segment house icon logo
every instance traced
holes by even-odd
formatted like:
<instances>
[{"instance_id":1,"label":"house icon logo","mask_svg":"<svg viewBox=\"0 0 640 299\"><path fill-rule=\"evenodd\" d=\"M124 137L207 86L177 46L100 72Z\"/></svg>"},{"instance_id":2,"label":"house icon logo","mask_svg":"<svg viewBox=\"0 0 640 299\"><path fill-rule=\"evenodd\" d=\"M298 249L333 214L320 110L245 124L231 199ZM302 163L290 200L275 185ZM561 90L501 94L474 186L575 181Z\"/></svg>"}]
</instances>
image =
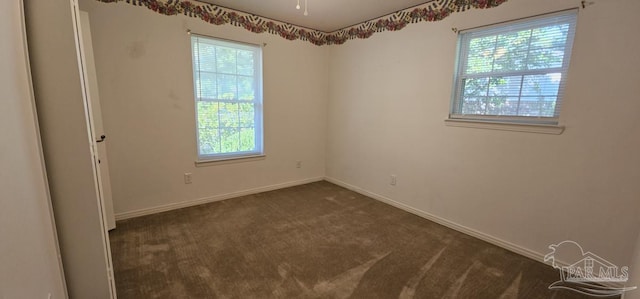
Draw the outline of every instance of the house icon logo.
<instances>
[{"instance_id":1,"label":"house icon logo","mask_svg":"<svg viewBox=\"0 0 640 299\"><path fill-rule=\"evenodd\" d=\"M577 243L573 241L564 241L557 244L550 245L551 252L544 257L544 261L549 263L560 272L560 281L555 282L549 286L549 289L567 289L588 295L599 297L606 297L620 295L627 291L636 289L638 287L625 287L629 277L629 269L627 266L619 267L599 256L591 252L584 252L583 248ZM558 262L561 260L565 261L567 258L575 262L567 265Z\"/></svg>"}]
</instances>

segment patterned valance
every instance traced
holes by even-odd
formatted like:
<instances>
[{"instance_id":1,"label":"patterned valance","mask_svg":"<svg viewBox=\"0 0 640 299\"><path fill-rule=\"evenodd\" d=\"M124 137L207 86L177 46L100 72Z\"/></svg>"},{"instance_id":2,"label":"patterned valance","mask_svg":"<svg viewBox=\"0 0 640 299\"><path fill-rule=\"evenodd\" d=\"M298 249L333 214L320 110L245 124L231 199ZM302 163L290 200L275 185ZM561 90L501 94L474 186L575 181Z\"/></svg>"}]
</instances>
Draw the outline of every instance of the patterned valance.
<instances>
[{"instance_id":1,"label":"patterned valance","mask_svg":"<svg viewBox=\"0 0 640 299\"><path fill-rule=\"evenodd\" d=\"M362 39L367 38L377 32L400 30L411 23L440 21L453 13L475 8L485 9L498 6L508 0L434 0L412 8L396 12L380 18L364 22L357 25L332 32L325 32L304 28L294 25L206 3L182 0L96 0L107 3L118 2L125 2L137 6L142 6L161 14L168 15L176 15L180 14L199 19L215 25L221 25L228 24L246 29L255 33L268 33L278 35L289 40L298 40L308 41L318 46L343 44L348 40L357 38Z\"/></svg>"}]
</instances>

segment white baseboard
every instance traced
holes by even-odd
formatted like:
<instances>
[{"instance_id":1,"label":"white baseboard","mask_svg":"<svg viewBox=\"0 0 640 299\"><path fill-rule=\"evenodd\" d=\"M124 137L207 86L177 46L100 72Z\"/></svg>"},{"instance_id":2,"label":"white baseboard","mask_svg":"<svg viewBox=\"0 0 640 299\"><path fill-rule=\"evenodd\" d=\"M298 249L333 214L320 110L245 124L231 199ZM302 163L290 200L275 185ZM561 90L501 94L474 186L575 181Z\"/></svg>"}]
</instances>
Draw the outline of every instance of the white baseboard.
<instances>
[{"instance_id":1,"label":"white baseboard","mask_svg":"<svg viewBox=\"0 0 640 299\"><path fill-rule=\"evenodd\" d=\"M463 233L490 243L531 259L544 263L544 255L534 251L490 235L465 226L404 204L376 193L371 192L361 188L331 177L316 177L307 179L282 183L208 197L137 210L121 213L115 215L116 220L123 220L148 215L204 204L233 198L291 187L325 180L332 183L379 201L383 202L405 211ZM567 264L560 261L555 261L562 265Z\"/></svg>"},{"instance_id":2,"label":"white baseboard","mask_svg":"<svg viewBox=\"0 0 640 299\"><path fill-rule=\"evenodd\" d=\"M164 212L213 202L220 201L237 197L255 194L285 188L316 182L324 180L324 177L316 177L307 179L299 180L255 188L208 197L163 205L154 207L115 214L116 221Z\"/></svg>"},{"instance_id":3,"label":"white baseboard","mask_svg":"<svg viewBox=\"0 0 640 299\"><path fill-rule=\"evenodd\" d=\"M363 189L331 177L325 177L325 180L350 190L401 209L405 211L455 230L503 248L536 261L544 263L544 255L534 251L501 239L465 226L407 205L396 201L389 198Z\"/></svg>"},{"instance_id":4,"label":"white baseboard","mask_svg":"<svg viewBox=\"0 0 640 299\"><path fill-rule=\"evenodd\" d=\"M538 262L544 263L544 255L540 253L468 227L410 206L381 195L347 183L331 177L316 177L312 178L271 185L240 191L187 201L121 213L115 215L116 220L123 220L188 207L254 194L276 190L321 181L325 180L332 183L368 197L390 205L457 231L479 239L500 247ZM568 266L569 264L564 261L556 260L556 263L561 266ZM611 284L605 283L605 287ZM611 285L614 288L619 286Z\"/></svg>"}]
</instances>

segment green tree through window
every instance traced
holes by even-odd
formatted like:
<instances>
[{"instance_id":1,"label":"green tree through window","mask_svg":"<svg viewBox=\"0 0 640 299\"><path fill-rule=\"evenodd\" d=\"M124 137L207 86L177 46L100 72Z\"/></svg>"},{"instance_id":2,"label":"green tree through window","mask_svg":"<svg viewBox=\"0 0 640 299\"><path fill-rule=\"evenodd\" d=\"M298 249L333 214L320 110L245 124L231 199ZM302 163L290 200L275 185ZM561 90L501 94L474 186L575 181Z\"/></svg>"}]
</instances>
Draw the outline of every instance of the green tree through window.
<instances>
[{"instance_id":1,"label":"green tree through window","mask_svg":"<svg viewBox=\"0 0 640 299\"><path fill-rule=\"evenodd\" d=\"M194 77L194 89L196 101L198 156L200 160L210 160L257 155L262 154L262 101L261 88L262 84L261 53L260 47L209 38L193 35L191 40L192 44Z\"/></svg>"},{"instance_id":2,"label":"green tree through window","mask_svg":"<svg viewBox=\"0 0 640 299\"><path fill-rule=\"evenodd\" d=\"M459 42L458 68L456 75L456 85L451 114L452 118L478 118L488 120L505 120L509 121L557 123L563 87L566 79L576 20L576 11L571 11L461 32Z\"/></svg>"}]
</instances>

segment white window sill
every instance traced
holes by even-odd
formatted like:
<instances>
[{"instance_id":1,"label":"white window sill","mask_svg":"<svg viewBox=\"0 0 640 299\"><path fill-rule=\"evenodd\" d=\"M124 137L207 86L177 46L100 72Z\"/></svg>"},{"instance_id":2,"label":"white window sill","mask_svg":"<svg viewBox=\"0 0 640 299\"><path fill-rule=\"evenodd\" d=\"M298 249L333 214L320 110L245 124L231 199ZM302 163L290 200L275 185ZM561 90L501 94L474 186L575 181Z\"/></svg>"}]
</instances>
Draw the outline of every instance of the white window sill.
<instances>
[{"instance_id":1,"label":"white window sill","mask_svg":"<svg viewBox=\"0 0 640 299\"><path fill-rule=\"evenodd\" d=\"M267 156L263 154L261 155L242 156L236 157L232 157L216 159L198 161L194 162L196 167L204 167L217 165L221 165L239 163L255 161L264 160Z\"/></svg>"},{"instance_id":2,"label":"white window sill","mask_svg":"<svg viewBox=\"0 0 640 299\"><path fill-rule=\"evenodd\" d=\"M483 121L474 120L454 119L445 119L445 126L457 127L461 127L496 130L512 131L534 133L559 135L563 133L565 128L564 126L552 125L530 124L514 123Z\"/></svg>"}]
</instances>

